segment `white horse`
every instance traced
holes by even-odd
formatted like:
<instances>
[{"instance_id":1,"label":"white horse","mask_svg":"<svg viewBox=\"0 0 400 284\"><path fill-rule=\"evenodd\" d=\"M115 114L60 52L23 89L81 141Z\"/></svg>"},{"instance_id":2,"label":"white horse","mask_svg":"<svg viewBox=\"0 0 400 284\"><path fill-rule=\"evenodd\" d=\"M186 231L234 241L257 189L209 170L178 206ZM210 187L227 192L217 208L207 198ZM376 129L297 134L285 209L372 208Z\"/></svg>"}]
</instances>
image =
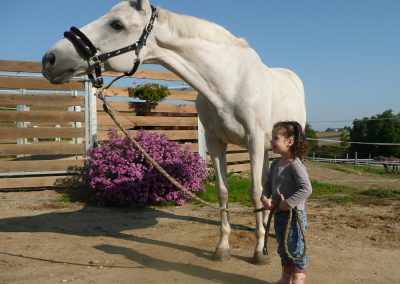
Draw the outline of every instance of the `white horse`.
<instances>
[{"instance_id":1,"label":"white horse","mask_svg":"<svg viewBox=\"0 0 400 284\"><path fill-rule=\"evenodd\" d=\"M297 120L304 128L306 116L304 92L301 80L291 70L276 68L269 68L263 64L259 56L244 39L236 37L219 25L190 16L176 14L159 8L158 15L154 20L154 29L148 36L146 45L136 52L131 51L105 60L100 64L105 71L130 72L135 58L144 63L159 64L174 72L199 92L196 102L197 112L206 132L206 144L216 172L216 186L220 206L228 209L228 196L226 150L228 142L248 148L251 164L251 176L252 184L249 192L255 209L262 207L260 199L264 178L268 171L268 148L270 144L272 125L278 121ZM82 32L89 38L95 48L94 52L105 53L131 44L140 37L144 29L151 19L152 7L148 0L128 0L118 4L107 14L82 28ZM68 82L72 76L91 73L93 69L93 60L88 60L71 40L61 39L43 56L43 75L54 84ZM227 211L221 210L221 222L220 239L214 254L215 259L224 260L230 257L229 237L231 230ZM266 216L259 212L256 216L256 244L253 256L253 263L263 263L265 259L262 254L265 231L262 223Z\"/></svg>"}]
</instances>

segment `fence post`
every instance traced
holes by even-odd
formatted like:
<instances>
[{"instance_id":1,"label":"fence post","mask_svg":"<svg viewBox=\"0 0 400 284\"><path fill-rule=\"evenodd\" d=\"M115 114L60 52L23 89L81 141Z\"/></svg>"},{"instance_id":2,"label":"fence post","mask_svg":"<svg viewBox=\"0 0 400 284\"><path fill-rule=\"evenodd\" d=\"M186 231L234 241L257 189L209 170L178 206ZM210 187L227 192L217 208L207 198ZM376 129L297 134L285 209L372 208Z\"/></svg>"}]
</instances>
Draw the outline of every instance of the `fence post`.
<instances>
[{"instance_id":1,"label":"fence post","mask_svg":"<svg viewBox=\"0 0 400 284\"><path fill-rule=\"evenodd\" d=\"M90 118L89 117L90 122L90 137L91 145L93 146L97 145L97 99L95 95L97 90L93 86L90 82L89 89L89 90L90 112L89 110Z\"/></svg>"},{"instance_id":2,"label":"fence post","mask_svg":"<svg viewBox=\"0 0 400 284\"><path fill-rule=\"evenodd\" d=\"M73 139L73 143L76 144L82 144L82 139L81 137L77 137ZM73 106L73 110L71 111L77 112L81 112L81 106L77 105L79 106ZM74 128L80 128L82 127L82 123L79 121L74 123ZM73 96L76 97L77 97L78 93L79 92L75 90L74 92L73 90Z\"/></svg>"},{"instance_id":3,"label":"fence post","mask_svg":"<svg viewBox=\"0 0 400 284\"><path fill-rule=\"evenodd\" d=\"M205 132L204 128L199 118L198 119L198 146L199 154L206 162L207 155L206 157L206 152L207 148L206 147Z\"/></svg>"},{"instance_id":4,"label":"fence post","mask_svg":"<svg viewBox=\"0 0 400 284\"><path fill-rule=\"evenodd\" d=\"M85 132L85 150L88 150L90 146L95 146L97 143L97 103L95 95L96 94L96 90L88 79L89 78L85 77Z\"/></svg>"},{"instance_id":5,"label":"fence post","mask_svg":"<svg viewBox=\"0 0 400 284\"><path fill-rule=\"evenodd\" d=\"M356 165L358 165L358 156L357 152L355 152L355 156L354 163Z\"/></svg>"},{"instance_id":6,"label":"fence post","mask_svg":"<svg viewBox=\"0 0 400 284\"><path fill-rule=\"evenodd\" d=\"M39 138L33 138L33 142L36 142L34 143L39 142ZM38 128L38 125L33 125L33 128Z\"/></svg>"},{"instance_id":7,"label":"fence post","mask_svg":"<svg viewBox=\"0 0 400 284\"><path fill-rule=\"evenodd\" d=\"M55 137L55 141L57 142L61 142L61 138L59 137ZM55 124L55 128L61 128L61 126L57 124L56 126Z\"/></svg>"},{"instance_id":8,"label":"fence post","mask_svg":"<svg viewBox=\"0 0 400 284\"><path fill-rule=\"evenodd\" d=\"M25 105L17 105L16 108L17 111L28 111L31 109ZM17 129L18 128L26 128L28 124L28 122L16 122ZM21 138L17 138L17 144L27 144L28 142L27 138L25 137ZM23 159L30 158L30 156L24 155L17 155L17 159ZM20 94L22 95L26 93L26 90L24 89L20 89Z\"/></svg>"},{"instance_id":9,"label":"fence post","mask_svg":"<svg viewBox=\"0 0 400 284\"><path fill-rule=\"evenodd\" d=\"M17 111L27 111L30 109L25 105L17 105ZM17 144L27 144L27 138L17 138ZM16 122L17 127L20 128L26 128L27 124L27 122ZM26 90L24 89L20 89L20 94L22 95L26 93ZM25 155L21 155L22 157Z\"/></svg>"},{"instance_id":10,"label":"fence post","mask_svg":"<svg viewBox=\"0 0 400 284\"><path fill-rule=\"evenodd\" d=\"M88 80L87 76L85 76L85 97L84 101L85 121L84 123L85 127L85 151L87 151L89 149L90 145L90 138L89 140L90 134L90 128L89 123L90 125L89 118L89 98L90 94L89 85L90 84Z\"/></svg>"}]
</instances>

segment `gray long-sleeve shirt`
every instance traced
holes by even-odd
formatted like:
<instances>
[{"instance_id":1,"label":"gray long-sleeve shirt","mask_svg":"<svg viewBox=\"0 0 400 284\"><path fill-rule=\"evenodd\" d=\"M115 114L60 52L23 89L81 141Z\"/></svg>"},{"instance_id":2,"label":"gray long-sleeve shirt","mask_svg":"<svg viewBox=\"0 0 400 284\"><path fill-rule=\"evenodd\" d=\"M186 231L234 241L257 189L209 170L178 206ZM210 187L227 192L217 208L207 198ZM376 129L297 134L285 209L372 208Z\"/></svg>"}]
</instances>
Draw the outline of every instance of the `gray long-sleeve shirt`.
<instances>
[{"instance_id":1,"label":"gray long-sleeve shirt","mask_svg":"<svg viewBox=\"0 0 400 284\"><path fill-rule=\"evenodd\" d=\"M306 198L312 193L312 188L307 171L301 160L297 158L292 162L283 166L284 167L279 166L279 159L272 162L268 176L268 178L263 190L262 194L269 198L272 197L272 202L278 205L281 200L280 196L281 192L288 204L293 208L297 207L298 210L304 210Z\"/></svg>"}]
</instances>

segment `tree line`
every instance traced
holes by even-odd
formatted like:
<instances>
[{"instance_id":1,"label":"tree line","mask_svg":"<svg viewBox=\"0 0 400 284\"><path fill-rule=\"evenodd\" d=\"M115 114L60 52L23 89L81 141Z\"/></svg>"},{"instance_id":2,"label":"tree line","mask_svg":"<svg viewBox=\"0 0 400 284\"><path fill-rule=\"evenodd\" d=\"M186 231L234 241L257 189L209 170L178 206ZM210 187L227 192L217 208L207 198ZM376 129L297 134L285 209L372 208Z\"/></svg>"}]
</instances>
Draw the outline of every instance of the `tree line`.
<instances>
[{"instance_id":1,"label":"tree line","mask_svg":"<svg viewBox=\"0 0 400 284\"><path fill-rule=\"evenodd\" d=\"M396 145L374 145L374 143L400 144L400 113L396 114L393 111L389 109L380 114L369 117L365 117L361 119L354 119L352 127L346 127L341 134L341 141L340 146L323 146L319 147L317 141L309 140L310 152L318 152L322 155L323 153L338 156L348 155L346 153L368 153L371 157L384 156L390 157L388 156L400 157L400 146ZM305 133L308 138L317 138L316 132L315 132L308 123L305 129ZM348 143L351 142L371 143L373 144L366 144Z\"/></svg>"},{"instance_id":2,"label":"tree line","mask_svg":"<svg viewBox=\"0 0 400 284\"><path fill-rule=\"evenodd\" d=\"M400 114L394 114L392 110L388 110L380 114L374 116L353 121L353 126L350 132L350 141L355 141L371 143L400 143ZM375 156L393 156L400 157L400 146L392 145L351 144L350 151L365 152L373 154Z\"/></svg>"}]
</instances>

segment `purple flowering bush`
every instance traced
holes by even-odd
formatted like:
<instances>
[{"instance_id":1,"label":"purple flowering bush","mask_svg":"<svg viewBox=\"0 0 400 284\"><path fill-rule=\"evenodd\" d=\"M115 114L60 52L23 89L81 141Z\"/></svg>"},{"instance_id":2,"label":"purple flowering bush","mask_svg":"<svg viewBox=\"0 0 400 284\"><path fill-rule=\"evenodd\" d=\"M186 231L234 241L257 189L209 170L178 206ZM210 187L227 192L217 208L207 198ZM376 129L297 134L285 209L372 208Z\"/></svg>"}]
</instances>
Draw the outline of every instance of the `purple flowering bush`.
<instances>
[{"instance_id":1,"label":"purple flowering bush","mask_svg":"<svg viewBox=\"0 0 400 284\"><path fill-rule=\"evenodd\" d=\"M181 191L172 184L152 165L145 159L144 155L135 148L128 138L119 137L115 130L110 130L108 134L109 140L100 143L98 147L90 148L86 154L87 160L86 167L86 185L95 193L94 198L97 203L121 206L133 205L142 207L151 204L161 204L170 202L180 205L184 205L189 196ZM204 183L207 172L205 161L196 153L191 152L189 148L182 149L178 143L168 140L167 136L154 133L149 133L142 130L133 138L172 176L187 189L193 192L204 191Z\"/></svg>"}]
</instances>

